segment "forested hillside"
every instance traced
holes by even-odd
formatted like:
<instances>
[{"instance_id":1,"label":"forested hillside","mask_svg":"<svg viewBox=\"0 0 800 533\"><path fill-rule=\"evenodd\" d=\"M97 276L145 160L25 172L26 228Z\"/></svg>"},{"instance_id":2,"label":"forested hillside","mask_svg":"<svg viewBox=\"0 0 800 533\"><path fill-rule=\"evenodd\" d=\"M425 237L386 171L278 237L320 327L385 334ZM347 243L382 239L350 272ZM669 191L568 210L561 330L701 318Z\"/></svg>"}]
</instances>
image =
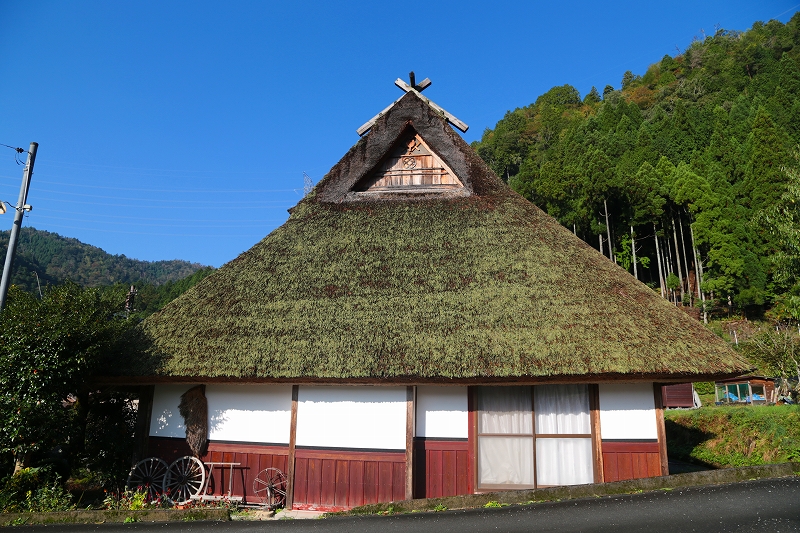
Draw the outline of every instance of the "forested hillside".
<instances>
[{"instance_id":1,"label":"forested hillside","mask_svg":"<svg viewBox=\"0 0 800 533\"><path fill-rule=\"evenodd\" d=\"M118 284L159 285L184 279L203 269L203 265L180 260L147 262L128 258L123 255L111 255L98 248L81 242L76 239L63 237L57 234L28 227L22 227L20 234L11 282L32 293L38 292L36 274L42 286L59 284L68 279L87 287L108 286ZM4 261L10 232L0 232L0 252Z\"/></svg>"},{"instance_id":2,"label":"forested hillside","mask_svg":"<svg viewBox=\"0 0 800 533\"><path fill-rule=\"evenodd\" d=\"M553 88L528 106L508 113L473 146L485 161L516 190L556 218L577 235L669 298L699 307L704 300L718 312L761 313L767 307L778 316L800 318L800 229L800 180L797 151L800 140L800 12L785 25L777 21L755 24L746 32L722 30L693 42L680 55L663 57L640 75L625 71L620 85L591 90L584 98L570 85Z\"/></svg>"}]
</instances>

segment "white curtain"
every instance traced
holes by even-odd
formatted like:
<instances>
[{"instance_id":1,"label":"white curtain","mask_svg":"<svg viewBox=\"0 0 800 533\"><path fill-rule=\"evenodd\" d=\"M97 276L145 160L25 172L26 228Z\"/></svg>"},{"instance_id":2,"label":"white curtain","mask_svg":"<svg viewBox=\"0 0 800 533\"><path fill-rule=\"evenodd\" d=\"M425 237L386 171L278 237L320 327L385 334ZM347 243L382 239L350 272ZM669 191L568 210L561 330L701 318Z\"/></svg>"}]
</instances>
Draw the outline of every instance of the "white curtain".
<instances>
[{"instance_id":1,"label":"white curtain","mask_svg":"<svg viewBox=\"0 0 800 533\"><path fill-rule=\"evenodd\" d=\"M591 434L588 385L547 385L534 387L534 406L536 417L536 434ZM538 485L573 485L593 482L593 464L590 438L536 438L537 480Z\"/></svg>"},{"instance_id":2,"label":"white curtain","mask_svg":"<svg viewBox=\"0 0 800 533\"><path fill-rule=\"evenodd\" d=\"M536 417L536 434L591 434L591 428L589 410L588 385L545 385L534 387L534 406Z\"/></svg>"},{"instance_id":3,"label":"white curtain","mask_svg":"<svg viewBox=\"0 0 800 533\"><path fill-rule=\"evenodd\" d=\"M529 435L533 434L531 387L526 386L518 387L481 387L479 394L479 426L478 430L479 434L524 434Z\"/></svg>"},{"instance_id":4,"label":"white curtain","mask_svg":"<svg viewBox=\"0 0 800 533\"><path fill-rule=\"evenodd\" d=\"M534 486L534 428L532 408L535 408L535 425L537 434L572 434L591 435L588 387L584 385L549 385L541 386L480 387L478 398L478 472L479 486L505 485ZM535 442L537 485L568 485L593 482L593 465L591 438L537 438Z\"/></svg>"},{"instance_id":5,"label":"white curtain","mask_svg":"<svg viewBox=\"0 0 800 533\"><path fill-rule=\"evenodd\" d=\"M478 429L479 435L490 434L503 434L509 436L479 436L479 451L478 470L480 486L512 484L534 486L533 447L533 424L531 387L526 386L518 387L482 387L478 395L479 419Z\"/></svg>"},{"instance_id":6,"label":"white curtain","mask_svg":"<svg viewBox=\"0 0 800 533\"><path fill-rule=\"evenodd\" d=\"M560 485L571 485L591 483L594 481L591 442L591 438L544 438L536 440L537 466L537 486Z\"/></svg>"},{"instance_id":7,"label":"white curtain","mask_svg":"<svg viewBox=\"0 0 800 533\"><path fill-rule=\"evenodd\" d=\"M479 437L479 464L479 486L512 484L533 486L534 482L533 453L533 436L529 437Z\"/></svg>"}]
</instances>

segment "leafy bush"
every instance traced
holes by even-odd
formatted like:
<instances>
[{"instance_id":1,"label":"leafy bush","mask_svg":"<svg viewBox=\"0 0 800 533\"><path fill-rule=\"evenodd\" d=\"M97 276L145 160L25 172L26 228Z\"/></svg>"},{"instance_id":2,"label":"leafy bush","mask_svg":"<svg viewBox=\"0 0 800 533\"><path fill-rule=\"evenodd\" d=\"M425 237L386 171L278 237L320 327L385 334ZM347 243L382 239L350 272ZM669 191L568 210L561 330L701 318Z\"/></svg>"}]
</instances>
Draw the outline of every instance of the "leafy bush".
<instances>
[{"instance_id":1,"label":"leafy bush","mask_svg":"<svg viewBox=\"0 0 800 533\"><path fill-rule=\"evenodd\" d=\"M111 510L141 510L147 505L147 493L144 491L126 491L120 492L109 492L103 502L104 509Z\"/></svg>"},{"instance_id":2,"label":"leafy bush","mask_svg":"<svg viewBox=\"0 0 800 533\"><path fill-rule=\"evenodd\" d=\"M27 511L32 512L40 512L63 511L71 510L75 508L72 502L72 497L70 493L66 491L57 478L49 484L45 484L35 491L28 491L26 497Z\"/></svg>"},{"instance_id":3,"label":"leafy bush","mask_svg":"<svg viewBox=\"0 0 800 533\"><path fill-rule=\"evenodd\" d=\"M161 495L152 500L147 490L138 490L134 491L128 490L122 491L114 491L108 492L103 502L103 508L107 510L141 510L147 508L164 508L171 507L171 501Z\"/></svg>"},{"instance_id":4,"label":"leafy bush","mask_svg":"<svg viewBox=\"0 0 800 533\"><path fill-rule=\"evenodd\" d=\"M713 382L695 382L694 385L695 390L698 394L707 395L711 394L711 395L715 394L715 387Z\"/></svg>"},{"instance_id":5,"label":"leafy bush","mask_svg":"<svg viewBox=\"0 0 800 533\"><path fill-rule=\"evenodd\" d=\"M48 289L41 300L14 288L9 291L7 304L0 314L0 354L4 362L0 370L0 452L14 454L15 462L24 467L33 466L32 461L35 454L72 441L70 433L74 431L80 402L72 401L83 387L90 374L97 370L103 358L115 353L131 325L126 321L112 318L124 300L121 296L82 288L72 282ZM67 401L73 408L64 408Z\"/></svg>"},{"instance_id":6,"label":"leafy bush","mask_svg":"<svg viewBox=\"0 0 800 533\"><path fill-rule=\"evenodd\" d=\"M4 480L0 492L0 512L42 512L70 510L74 508L72 497L65 489L61 483L60 477L54 474L47 468L23 468L15 474Z\"/></svg>"}]
</instances>

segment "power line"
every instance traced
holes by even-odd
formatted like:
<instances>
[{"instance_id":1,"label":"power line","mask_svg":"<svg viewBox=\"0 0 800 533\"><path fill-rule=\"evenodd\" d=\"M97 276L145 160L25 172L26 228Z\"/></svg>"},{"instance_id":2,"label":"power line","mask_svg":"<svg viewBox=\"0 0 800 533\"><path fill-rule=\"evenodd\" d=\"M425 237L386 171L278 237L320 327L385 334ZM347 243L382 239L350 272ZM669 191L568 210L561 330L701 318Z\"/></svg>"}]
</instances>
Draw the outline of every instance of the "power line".
<instances>
[{"instance_id":1,"label":"power line","mask_svg":"<svg viewBox=\"0 0 800 533\"><path fill-rule=\"evenodd\" d=\"M162 210L167 209L171 211L178 209L197 209L197 206L183 205L150 205L143 203L140 199L136 199L136 201L125 204L118 203L96 202L84 202L80 200L70 200L69 204L90 205L94 205L106 207L126 207L140 209L158 209ZM247 209L288 209L294 205L273 205L269 206L263 205L245 205L235 202L219 202L214 206L234 208L238 210ZM36 196L37 202L47 201L52 202L62 202L61 198L51 198ZM37 207L37 211L44 211L48 208L43 206Z\"/></svg>"},{"instance_id":2,"label":"power line","mask_svg":"<svg viewBox=\"0 0 800 533\"><path fill-rule=\"evenodd\" d=\"M235 224L211 223L215 221L208 221L209 224L193 222L188 223L185 221L164 221L161 223L137 223L136 226L153 227L177 227L200 228L259 228L264 227L267 223ZM55 217L38 214L36 219L61 220L71 221L80 220L86 221L84 216L79 219L61 217ZM130 222L113 222L105 221L104 224L109 225L121 225L130 226ZM278 221L269 221L269 223L274 223Z\"/></svg>"},{"instance_id":3,"label":"power line","mask_svg":"<svg viewBox=\"0 0 800 533\"><path fill-rule=\"evenodd\" d=\"M287 210L295 204L272 205L258 204L252 204L248 205L233 201L221 201L217 202L201 201L183 201L192 205L155 204L156 201L164 202L164 200L152 200L146 201L137 198L125 203L94 202L77 200L69 200L69 204L85 205L103 207L134 207L138 209L167 209L171 210L186 209L203 209L219 207L227 207L234 208L238 210L253 209L262 209L260 210L272 209ZM46 201L63 203L63 199L36 195L36 202ZM36 210L46 210L45 205Z\"/></svg>"},{"instance_id":4,"label":"power line","mask_svg":"<svg viewBox=\"0 0 800 533\"><path fill-rule=\"evenodd\" d=\"M205 173L222 172L217 170L197 170L175 169L164 169L140 167L134 167L107 165L103 165L58 161L42 158L40 158L39 162L45 161L51 164L54 163L61 165L65 165L90 168L102 168L130 170L140 170L156 172L174 172L197 173ZM290 175L295 171L276 172L254 171L247 171L226 169L225 172L240 174L283 174Z\"/></svg>"},{"instance_id":5,"label":"power line","mask_svg":"<svg viewBox=\"0 0 800 533\"><path fill-rule=\"evenodd\" d=\"M62 181L37 180L38 182L53 185L62 185L70 187L78 187L94 189L146 192L161 193L186 193L209 194L262 193L294 192L296 189L189 189L185 188L177 189L156 189L134 188L116 187L70 183ZM11 176L0 175L0 178L12 180L17 180Z\"/></svg>"},{"instance_id":6,"label":"power line","mask_svg":"<svg viewBox=\"0 0 800 533\"><path fill-rule=\"evenodd\" d=\"M15 151L14 158L15 162L19 165L25 165L24 161L20 160L19 156L23 153L28 153L23 148L11 146L6 144L0 143L1 146L7 147Z\"/></svg>"},{"instance_id":7,"label":"power line","mask_svg":"<svg viewBox=\"0 0 800 533\"><path fill-rule=\"evenodd\" d=\"M109 215L97 213L90 213L88 216L104 218L146 221L160 221L167 222L172 221L181 222L186 220L184 219L164 219L163 217L153 218L145 218L137 216ZM56 213L75 214L75 211L67 210L42 209L49 213ZM248 219L248 222L259 223L272 223L277 221L273 219ZM211 223L217 221L217 219L193 219L198 222L207 222Z\"/></svg>"},{"instance_id":8,"label":"power line","mask_svg":"<svg viewBox=\"0 0 800 533\"><path fill-rule=\"evenodd\" d=\"M253 237L262 238L266 235L264 233L244 234L239 234L233 235L229 232L221 234L210 234L206 233L194 234L179 233L149 232L121 231L96 228L89 228L76 226L60 225L55 225L50 227L58 228L75 229L91 232L95 232L119 234L142 235L176 237L232 237L249 238Z\"/></svg>"},{"instance_id":9,"label":"power line","mask_svg":"<svg viewBox=\"0 0 800 533\"><path fill-rule=\"evenodd\" d=\"M140 199L149 202L182 203L204 204L215 205L240 205L240 202L232 201L200 200L185 200L163 199L156 198L154 199ZM53 193L61 195L77 196L82 197L107 199L126 200L140 200L129 196L122 197L118 196L96 195L89 194L68 192L68 191L44 189L37 189L37 191ZM282 200L263 200L258 203L276 203L283 202Z\"/></svg>"},{"instance_id":10,"label":"power line","mask_svg":"<svg viewBox=\"0 0 800 533\"><path fill-rule=\"evenodd\" d=\"M771 18L776 20L781 16L795 10L799 7L800 7L800 4L797 4L791 8Z\"/></svg>"},{"instance_id":11,"label":"power line","mask_svg":"<svg viewBox=\"0 0 800 533\"><path fill-rule=\"evenodd\" d=\"M6 144L0 143L0 146L2 146L10 148L14 150L18 153L24 153L25 151L23 148L11 146Z\"/></svg>"}]
</instances>

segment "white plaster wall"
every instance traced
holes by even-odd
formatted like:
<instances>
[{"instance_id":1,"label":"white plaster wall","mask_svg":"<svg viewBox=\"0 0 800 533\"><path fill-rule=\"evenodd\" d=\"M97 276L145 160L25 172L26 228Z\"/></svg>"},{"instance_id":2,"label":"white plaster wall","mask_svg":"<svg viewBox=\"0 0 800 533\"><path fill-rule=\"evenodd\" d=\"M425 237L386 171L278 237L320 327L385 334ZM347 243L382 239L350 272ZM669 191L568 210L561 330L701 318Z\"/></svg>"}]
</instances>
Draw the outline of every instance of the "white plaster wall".
<instances>
[{"instance_id":1,"label":"white plaster wall","mask_svg":"<svg viewBox=\"0 0 800 533\"><path fill-rule=\"evenodd\" d=\"M209 417L209 439L216 441L251 442L258 443L289 444L291 418L291 385L226 385L208 385L206 389Z\"/></svg>"},{"instance_id":2,"label":"white plaster wall","mask_svg":"<svg viewBox=\"0 0 800 533\"><path fill-rule=\"evenodd\" d=\"M183 417L179 413L180 396L195 385L189 384L181 384L179 385L156 385L154 389L153 404L150 425L150 436L186 438L186 436Z\"/></svg>"},{"instance_id":3,"label":"white plaster wall","mask_svg":"<svg viewBox=\"0 0 800 533\"><path fill-rule=\"evenodd\" d=\"M653 383L636 383L634 384L599 384L600 413L600 430L602 439L658 439Z\"/></svg>"},{"instance_id":4,"label":"white plaster wall","mask_svg":"<svg viewBox=\"0 0 800 533\"><path fill-rule=\"evenodd\" d=\"M452 438L456 439L468 438L469 421L468 416L468 392L467 387L418 386L416 396L416 436L431 438Z\"/></svg>"},{"instance_id":5,"label":"white plaster wall","mask_svg":"<svg viewBox=\"0 0 800 533\"><path fill-rule=\"evenodd\" d=\"M406 387L352 387L300 386L298 393L298 405L296 439L296 446L311 446L368 449L389 449L404 450L406 431Z\"/></svg>"}]
</instances>

